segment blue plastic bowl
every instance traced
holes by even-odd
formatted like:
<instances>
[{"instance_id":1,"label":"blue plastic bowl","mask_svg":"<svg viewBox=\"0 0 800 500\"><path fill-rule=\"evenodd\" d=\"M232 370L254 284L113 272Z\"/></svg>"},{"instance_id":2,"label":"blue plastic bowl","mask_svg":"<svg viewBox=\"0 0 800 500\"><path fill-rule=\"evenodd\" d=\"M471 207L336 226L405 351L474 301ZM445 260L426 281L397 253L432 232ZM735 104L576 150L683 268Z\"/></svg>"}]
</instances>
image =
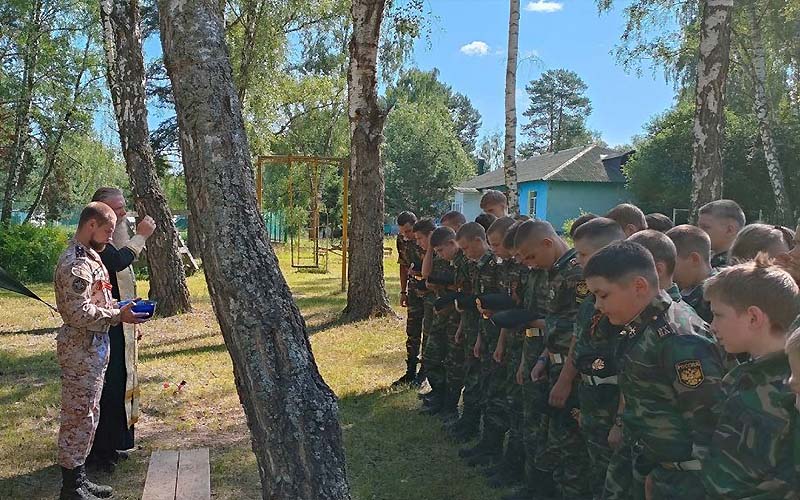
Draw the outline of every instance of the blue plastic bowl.
<instances>
[{"instance_id":1,"label":"blue plastic bowl","mask_svg":"<svg viewBox=\"0 0 800 500\"><path fill-rule=\"evenodd\" d=\"M148 300L142 300L135 303L132 309L134 313L146 313L148 318L153 316L156 308L156 302Z\"/></svg>"}]
</instances>

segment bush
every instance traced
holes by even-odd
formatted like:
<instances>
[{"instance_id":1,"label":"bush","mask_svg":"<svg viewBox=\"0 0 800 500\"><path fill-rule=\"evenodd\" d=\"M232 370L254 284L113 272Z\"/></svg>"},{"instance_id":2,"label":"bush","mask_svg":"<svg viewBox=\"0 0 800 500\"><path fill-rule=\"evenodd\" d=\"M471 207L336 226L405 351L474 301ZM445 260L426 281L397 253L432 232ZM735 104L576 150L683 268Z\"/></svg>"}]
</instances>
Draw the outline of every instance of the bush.
<instances>
[{"instance_id":1,"label":"bush","mask_svg":"<svg viewBox=\"0 0 800 500\"><path fill-rule=\"evenodd\" d=\"M54 270L60 255L66 247L69 237L68 233L63 229L51 226L41 227L24 224L0 228L0 265L13 276L24 283L41 282L52 282Z\"/></svg>"}]
</instances>

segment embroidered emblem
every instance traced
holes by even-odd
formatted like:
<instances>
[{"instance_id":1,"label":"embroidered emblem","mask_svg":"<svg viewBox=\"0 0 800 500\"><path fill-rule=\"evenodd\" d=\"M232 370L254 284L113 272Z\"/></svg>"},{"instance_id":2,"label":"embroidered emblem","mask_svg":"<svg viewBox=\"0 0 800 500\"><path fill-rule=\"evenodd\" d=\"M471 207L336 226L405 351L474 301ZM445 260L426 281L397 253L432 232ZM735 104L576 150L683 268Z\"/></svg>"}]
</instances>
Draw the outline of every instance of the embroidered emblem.
<instances>
[{"instance_id":1,"label":"embroidered emblem","mask_svg":"<svg viewBox=\"0 0 800 500\"><path fill-rule=\"evenodd\" d=\"M82 293L86 290L88 283L84 280L80 278L75 278L72 283L72 288L75 293Z\"/></svg>"},{"instance_id":2,"label":"embroidered emblem","mask_svg":"<svg viewBox=\"0 0 800 500\"><path fill-rule=\"evenodd\" d=\"M605 367L605 363L603 359L602 358L598 358L592 363L591 367L593 371L600 371L604 369Z\"/></svg>"},{"instance_id":3,"label":"embroidered emblem","mask_svg":"<svg viewBox=\"0 0 800 500\"><path fill-rule=\"evenodd\" d=\"M701 362L698 360L687 360L678 363L675 365L679 381L685 386L691 388L695 388L701 385L704 380L704 375Z\"/></svg>"},{"instance_id":4,"label":"embroidered emblem","mask_svg":"<svg viewBox=\"0 0 800 500\"><path fill-rule=\"evenodd\" d=\"M572 418L576 421L580 423L580 419L581 413L579 408L573 408L570 413Z\"/></svg>"},{"instance_id":5,"label":"embroidered emblem","mask_svg":"<svg viewBox=\"0 0 800 500\"><path fill-rule=\"evenodd\" d=\"M582 280L577 284L576 289L576 295L579 297L586 297L589 293L588 285L587 285L586 281Z\"/></svg>"}]
</instances>

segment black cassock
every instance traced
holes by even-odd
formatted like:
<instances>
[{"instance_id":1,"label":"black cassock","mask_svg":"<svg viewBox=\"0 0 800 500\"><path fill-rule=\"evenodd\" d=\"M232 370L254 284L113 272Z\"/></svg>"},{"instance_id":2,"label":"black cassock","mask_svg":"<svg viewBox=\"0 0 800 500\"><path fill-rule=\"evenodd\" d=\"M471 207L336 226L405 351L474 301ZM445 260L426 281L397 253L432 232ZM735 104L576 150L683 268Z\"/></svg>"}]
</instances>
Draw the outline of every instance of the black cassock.
<instances>
[{"instance_id":1,"label":"black cassock","mask_svg":"<svg viewBox=\"0 0 800 500\"><path fill-rule=\"evenodd\" d=\"M100 415L99 422L89 459L101 461L116 460L116 450L127 450L134 447L134 426L127 426L127 417L125 407L125 398L127 374L125 362L125 342L122 323L109 328L110 346L110 357L100 401ZM116 300L120 300L120 293L116 273L130 266L136 257L132 250L126 247L119 250L109 243L100 255L102 261L109 273L112 286L112 295Z\"/></svg>"}]
</instances>

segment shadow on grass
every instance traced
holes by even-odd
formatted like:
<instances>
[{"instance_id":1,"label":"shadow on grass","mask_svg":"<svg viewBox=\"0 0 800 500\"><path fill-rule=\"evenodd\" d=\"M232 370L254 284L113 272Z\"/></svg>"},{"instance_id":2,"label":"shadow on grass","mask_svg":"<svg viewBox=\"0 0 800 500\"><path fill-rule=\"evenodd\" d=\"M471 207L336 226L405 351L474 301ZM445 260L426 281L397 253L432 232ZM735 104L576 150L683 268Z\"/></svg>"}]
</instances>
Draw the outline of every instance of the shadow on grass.
<instances>
[{"instance_id":1,"label":"shadow on grass","mask_svg":"<svg viewBox=\"0 0 800 500\"><path fill-rule=\"evenodd\" d=\"M60 468L54 464L53 465L13 477L0 479L0 498L7 499L43 500L45 499L50 500L57 497L61 481Z\"/></svg>"},{"instance_id":2,"label":"shadow on grass","mask_svg":"<svg viewBox=\"0 0 800 500\"><path fill-rule=\"evenodd\" d=\"M157 350L153 352L145 352L139 354L139 360L142 361L172 357L190 356L199 354L225 352L227 353L227 349L224 342L213 344L181 349L169 350Z\"/></svg>"},{"instance_id":3,"label":"shadow on grass","mask_svg":"<svg viewBox=\"0 0 800 500\"><path fill-rule=\"evenodd\" d=\"M51 334L54 335L58 332L58 327L49 327L45 328L42 328L30 330L6 331L0 331L0 336L21 335L30 335L34 336L47 335Z\"/></svg>"}]
</instances>

